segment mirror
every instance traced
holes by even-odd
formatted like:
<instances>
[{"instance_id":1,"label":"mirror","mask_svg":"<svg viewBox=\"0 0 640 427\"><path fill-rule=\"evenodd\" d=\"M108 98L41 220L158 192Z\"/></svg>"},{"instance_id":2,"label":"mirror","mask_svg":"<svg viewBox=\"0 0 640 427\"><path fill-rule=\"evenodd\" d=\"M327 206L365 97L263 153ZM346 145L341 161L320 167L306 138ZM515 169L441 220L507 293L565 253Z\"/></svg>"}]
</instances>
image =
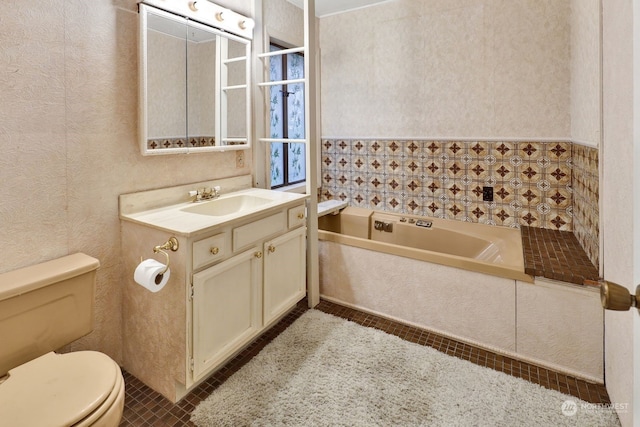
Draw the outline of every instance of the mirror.
<instances>
[{"instance_id":1,"label":"mirror","mask_svg":"<svg viewBox=\"0 0 640 427\"><path fill-rule=\"evenodd\" d=\"M250 148L250 92L248 86L250 79L250 41L189 19L140 3L140 144L143 155L190 153Z\"/></svg>"}]
</instances>

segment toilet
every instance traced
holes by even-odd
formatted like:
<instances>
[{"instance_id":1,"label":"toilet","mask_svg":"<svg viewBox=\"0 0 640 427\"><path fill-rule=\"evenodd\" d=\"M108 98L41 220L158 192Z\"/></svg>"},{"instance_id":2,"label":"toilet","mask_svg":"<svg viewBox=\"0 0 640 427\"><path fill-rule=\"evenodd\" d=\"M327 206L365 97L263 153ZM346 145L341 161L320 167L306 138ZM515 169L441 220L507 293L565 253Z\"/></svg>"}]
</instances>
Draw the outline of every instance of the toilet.
<instances>
[{"instance_id":1,"label":"toilet","mask_svg":"<svg viewBox=\"0 0 640 427\"><path fill-rule=\"evenodd\" d=\"M14 427L53 426L96 426L105 427L118 426L122 417L124 402L124 381L119 365L106 355L92 350L58 354L54 351L89 333L93 328L96 269L100 266L98 260L82 253L78 253L0 275L0 424Z\"/></svg>"}]
</instances>

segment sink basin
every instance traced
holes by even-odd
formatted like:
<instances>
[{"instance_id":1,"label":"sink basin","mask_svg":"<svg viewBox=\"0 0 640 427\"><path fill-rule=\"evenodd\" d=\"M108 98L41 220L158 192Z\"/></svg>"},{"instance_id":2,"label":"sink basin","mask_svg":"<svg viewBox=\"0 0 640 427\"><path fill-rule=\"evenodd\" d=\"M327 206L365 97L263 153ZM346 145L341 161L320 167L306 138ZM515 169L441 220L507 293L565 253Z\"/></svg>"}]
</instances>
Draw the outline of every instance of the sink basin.
<instances>
[{"instance_id":1,"label":"sink basin","mask_svg":"<svg viewBox=\"0 0 640 427\"><path fill-rule=\"evenodd\" d=\"M240 213L244 211L249 211L274 201L267 198L251 195L241 194L217 199L206 202L197 203L181 209L181 211L191 213L213 216L222 216Z\"/></svg>"}]
</instances>

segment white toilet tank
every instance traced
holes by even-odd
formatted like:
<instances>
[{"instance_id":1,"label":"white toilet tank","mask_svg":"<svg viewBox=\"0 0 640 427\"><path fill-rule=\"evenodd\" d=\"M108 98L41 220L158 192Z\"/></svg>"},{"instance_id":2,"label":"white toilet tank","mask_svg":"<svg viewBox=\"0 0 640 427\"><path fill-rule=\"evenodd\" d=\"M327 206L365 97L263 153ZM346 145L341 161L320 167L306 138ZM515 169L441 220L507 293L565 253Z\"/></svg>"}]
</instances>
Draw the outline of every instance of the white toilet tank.
<instances>
[{"instance_id":1,"label":"white toilet tank","mask_svg":"<svg viewBox=\"0 0 640 427\"><path fill-rule=\"evenodd\" d=\"M91 332L93 328L93 319L96 270L100 265L98 260L82 253L77 253L72 255L5 273L0 275L0 377L6 374L9 370L44 354L57 349Z\"/></svg>"}]
</instances>

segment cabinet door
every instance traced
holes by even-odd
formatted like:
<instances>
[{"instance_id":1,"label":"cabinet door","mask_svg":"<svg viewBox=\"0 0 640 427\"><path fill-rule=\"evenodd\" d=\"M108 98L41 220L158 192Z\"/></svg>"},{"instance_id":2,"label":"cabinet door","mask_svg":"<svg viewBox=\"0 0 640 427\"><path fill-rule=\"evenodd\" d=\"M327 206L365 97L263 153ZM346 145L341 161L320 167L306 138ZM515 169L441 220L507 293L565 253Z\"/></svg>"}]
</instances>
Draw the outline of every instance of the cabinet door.
<instances>
[{"instance_id":1,"label":"cabinet door","mask_svg":"<svg viewBox=\"0 0 640 427\"><path fill-rule=\"evenodd\" d=\"M262 253L257 248L253 248L217 265L193 275L193 376L195 382L241 348L261 330L261 281Z\"/></svg>"},{"instance_id":2,"label":"cabinet door","mask_svg":"<svg viewBox=\"0 0 640 427\"><path fill-rule=\"evenodd\" d=\"M295 305L306 294L306 250L305 227L297 229L265 243L264 248L264 325L266 325Z\"/></svg>"}]
</instances>

